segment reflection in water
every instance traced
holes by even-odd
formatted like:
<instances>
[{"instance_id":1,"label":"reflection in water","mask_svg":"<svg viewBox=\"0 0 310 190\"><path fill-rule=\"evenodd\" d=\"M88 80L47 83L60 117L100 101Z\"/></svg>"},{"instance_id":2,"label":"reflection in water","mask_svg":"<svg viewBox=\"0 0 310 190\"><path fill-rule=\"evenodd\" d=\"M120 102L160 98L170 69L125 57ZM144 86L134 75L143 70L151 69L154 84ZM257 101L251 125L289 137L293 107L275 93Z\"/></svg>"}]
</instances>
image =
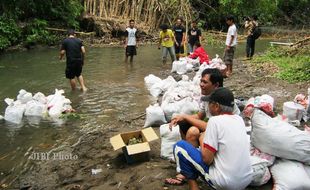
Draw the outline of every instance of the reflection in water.
<instances>
[{"instance_id":1,"label":"reflection in water","mask_svg":"<svg viewBox=\"0 0 310 190\"><path fill-rule=\"evenodd\" d=\"M162 66L161 57L161 52L157 50L156 46L143 46L138 49L138 54L134 59L134 63L124 63L124 48L91 48L87 49L85 65L83 72L85 83L89 90L85 93L78 91L71 92L69 84L67 80L64 76L65 62L58 61L58 50L49 48L33 50L22 52L7 53L0 56L0 100L4 100L6 97L15 98L21 88L33 93L42 92L46 95L53 94L55 88L65 90L65 96L71 100L73 108L77 110L82 119L64 122L60 121L55 123L45 119L35 118L24 118L22 124L16 125L10 124L4 121L0 121L0 181L9 173L12 168L18 169L17 165L28 158L24 155L31 147L37 152L49 150L56 143L60 144L74 133L79 133L81 129L96 127L100 126L104 127L106 123L117 122L120 117L124 117L134 113L143 113L148 105L151 101L147 91L144 86L144 77L151 73L157 75L163 70L169 70L171 65ZM221 57L223 51L223 47L213 47L205 46L208 53L213 58L217 52ZM240 44L235 55L244 56L244 45ZM259 40L256 48L258 52L265 48L268 42L261 43ZM3 115L6 106L3 102L0 106L0 114Z\"/></svg>"}]
</instances>

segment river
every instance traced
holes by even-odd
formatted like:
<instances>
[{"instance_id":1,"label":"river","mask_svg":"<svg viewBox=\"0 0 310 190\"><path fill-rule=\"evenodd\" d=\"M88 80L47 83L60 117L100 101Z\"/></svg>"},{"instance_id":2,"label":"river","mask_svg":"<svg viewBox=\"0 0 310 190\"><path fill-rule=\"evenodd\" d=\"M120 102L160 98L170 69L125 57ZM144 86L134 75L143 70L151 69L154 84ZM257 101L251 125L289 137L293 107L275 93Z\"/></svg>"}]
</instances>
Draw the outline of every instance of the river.
<instances>
[{"instance_id":1,"label":"river","mask_svg":"<svg viewBox=\"0 0 310 190\"><path fill-rule=\"evenodd\" d=\"M153 101L144 85L144 77L150 73L160 76L162 71L170 69L171 65L162 66L161 61L161 51L156 48L156 45L148 45L146 46L140 46L138 50L138 56L135 56L133 65L124 63L124 49L116 47L104 48L87 48L86 60L83 75L89 89L85 94L79 91L71 92L68 81L64 77L65 62L58 60L58 50L54 48L45 48L33 49L26 51L4 53L0 55L0 100L4 100L7 97L16 99L19 90L24 89L32 93L41 92L47 95L53 94L56 88L65 90L65 96L71 100L73 107L81 117L81 119L68 121L63 123L41 120L41 121L24 118L22 123L18 125L8 123L4 121L0 121L0 183L9 176L18 172L29 156L24 154L30 149L37 151L46 151L70 139L75 134L82 133L98 126L109 127L109 123L117 123L120 119L125 118L132 114L144 113L146 107ZM224 50L222 46L205 47L210 57L214 57L217 52L221 57ZM256 46L256 52L263 52L269 45L269 40L258 40ZM244 56L245 48L245 43L241 42L237 47L236 57L240 57ZM6 105L4 101L1 101L0 108L0 114L4 115ZM71 139L73 143L75 139Z\"/></svg>"}]
</instances>

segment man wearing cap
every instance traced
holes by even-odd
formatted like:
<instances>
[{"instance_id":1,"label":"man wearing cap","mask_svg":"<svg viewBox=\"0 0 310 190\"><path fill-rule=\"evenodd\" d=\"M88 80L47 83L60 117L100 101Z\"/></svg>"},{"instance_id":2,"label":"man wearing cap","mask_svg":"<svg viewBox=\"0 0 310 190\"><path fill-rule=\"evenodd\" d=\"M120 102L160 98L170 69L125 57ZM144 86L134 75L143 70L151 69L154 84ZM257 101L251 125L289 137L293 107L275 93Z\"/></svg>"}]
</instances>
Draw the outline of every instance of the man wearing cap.
<instances>
[{"instance_id":1,"label":"man wearing cap","mask_svg":"<svg viewBox=\"0 0 310 190\"><path fill-rule=\"evenodd\" d=\"M76 84L75 77L77 77L79 83L80 83L82 92L88 90L84 84L84 80L81 74L82 73L82 69L84 62L85 48L81 40L77 38L76 37L75 32L73 29L69 29L68 32L68 38L65 39L62 43L59 59L60 59L61 61L66 53L66 68L65 72L66 78L68 78L70 82L71 87L72 91L76 89Z\"/></svg>"},{"instance_id":2,"label":"man wearing cap","mask_svg":"<svg viewBox=\"0 0 310 190\"><path fill-rule=\"evenodd\" d=\"M238 115L233 114L234 98L233 93L227 89L222 87L214 90L210 96L205 100L209 102L208 107L213 117L209 119L206 130L201 136L200 141L200 150L190 143L184 140L177 142L174 148L174 153L177 163L180 167L180 173L187 178L190 190L198 190L199 188L196 179L200 176L212 187L216 189L226 189L239 190L244 189L248 186L252 179L252 169L250 159L250 154L249 150L250 144L247 138L244 122L242 118Z\"/></svg>"},{"instance_id":3,"label":"man wearing cap","mask_svg":"<svg viewBox=\"0 0 310 190\"><path fill-rule=\"evenodd\" d=\"M223 87L223 77L221 73L218 69L214 68L208 68L203 71L201 75L201 79L200 83L201 93L203 96L202 101L200 106L200 110L197 114L191 115L184 114L176 115L173 117L170 123L170 127L179 126L182 139L190 143L194 146L198 148L200 144L199 139L201 135L206 129L208 123L203 119L213 117L209 109L209 102L205 101L206 97L210 95L214 90L218 88ZM186 177L179 173L179 167L178 165L177 170L178 173L175 178L166 178L165 183L176 185L183 184ZM233 109L233 114L239 115L240 111L235 103Z\"/></svg>"}]
</instances>

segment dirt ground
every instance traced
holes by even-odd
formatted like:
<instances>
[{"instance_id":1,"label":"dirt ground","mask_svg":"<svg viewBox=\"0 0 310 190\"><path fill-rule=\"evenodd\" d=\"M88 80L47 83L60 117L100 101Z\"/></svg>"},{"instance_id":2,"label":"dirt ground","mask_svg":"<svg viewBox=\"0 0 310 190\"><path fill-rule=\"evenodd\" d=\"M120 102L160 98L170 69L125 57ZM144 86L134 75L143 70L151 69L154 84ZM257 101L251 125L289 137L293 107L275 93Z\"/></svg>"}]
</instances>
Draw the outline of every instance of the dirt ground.
<instances>
[{"instance_id":1,"label":"dirt ground","mask_svg":"<svg viewBox=\"0 0 310 190\"><path fill-rule=\"evenodd\" d=\"M157 190L164 189L175 190L188 189L187 185L179 186L165 186L162 181L167 177L173 177L175 174L175 165L166 160L160 159L160 139L151 143L150 161L129 165L125 163L124 157L121 151L113 151L109 138L118 133L137 129L141 129L144 123L144 117L138 119L132 120L126 117L127 121L123 121L121 127L104 127L81 135L78 141L65 144L53 151L59 153L76 155L79 159L63 160L50 160L33 162L31 167L26 170L8 189L36 189L53 190L57 189L72 190L102 190L106 189L135 190ZM306 83L290 84L267 75L263 71L253 69L248 62L240 61L235 61L234 72L231 78L225 79L224 85L233 90L236 97L242 97L246 99L250 97L267 93L275 98L277 111L281 111L283 101L292 100L297 93L305 93L307 89ZM272 181L261 187L249 187L248 190L260 189L267 190L272 188ZM91 169L103 169L99 174L91 175ZM202 182L200 182L201 189L211 189ZM162 77L166 77L169 72L164 72ZM158 135L159 137L159 128L154 128Z\"/></svg>"}]
</instances>

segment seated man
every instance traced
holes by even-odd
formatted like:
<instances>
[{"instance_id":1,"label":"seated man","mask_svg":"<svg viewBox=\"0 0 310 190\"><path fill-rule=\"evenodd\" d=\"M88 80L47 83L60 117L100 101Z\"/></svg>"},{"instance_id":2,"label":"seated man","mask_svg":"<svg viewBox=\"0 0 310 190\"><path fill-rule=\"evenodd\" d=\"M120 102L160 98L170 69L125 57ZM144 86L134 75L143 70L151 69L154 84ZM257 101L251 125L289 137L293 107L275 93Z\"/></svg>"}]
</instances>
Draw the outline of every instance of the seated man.
<instances>
[{"instance_id":1,"label":"seated man","mask_svg":"<svg viewBox=\"0 0 310 190\"><path fill-rule=\"evenodd\" d=\"M252 179L252 169L250 159L250 144L247 138L243 119L239 116L233 114L234 101L234 97L231 91L225 88L218 88L207 98L209 110L212 116L208 122L206 130L200 139L200 150L190 143L183 140L177 143L174 148L174 155L180 167L180 173L187 178L190 190L198 190L199 188L196 179L200 176L212 187L216 189L229 189L238 190L245 189L250 183Z\"/></svg>"},{"instance_id":2,"label":"seated man","mask_svg":"<svg viewBox=\"0 0 310 190\"><path fill-rule=\"evenodd\" d=\"M203 119L212 117L209 111L208 102L203 101L201 105L200 111L196 114L192 115L188 115L184 114L174 116L171 121L170 127L173 127L179 125L180 129L180 132L182 139L187 141L194 145L195 147L199 147L199 140L200 134L206 130L207 122ZM218 69L214 68L211 68L203 70L200 85L202 95L207 96L211 94L214 90L220 87L223 87L223 77ZM176 185L184 184L185 177L181 174L177 174L175 178L166 178L165 183ZM233 110L233 114L239 115L240 111L235 103ZM177 168L177 172L179 172L179 165Z\"/></svg>"},{"instance_id":3,"label":"seated man","mask_svg":"<svg viewBox=\"0 0 310 190\"><path fill-rule=\"evenodd\" d=\"M189 58L196 59L198 57L199 57L200 63L200 64L204 64L202 63L206 62L204 63L209 64L209 59L208 55L204 49L201 45L199 41L198 40L195 44L195 48L196 48L192 54L188 56Z\"/></svg>"}]
</instances>

